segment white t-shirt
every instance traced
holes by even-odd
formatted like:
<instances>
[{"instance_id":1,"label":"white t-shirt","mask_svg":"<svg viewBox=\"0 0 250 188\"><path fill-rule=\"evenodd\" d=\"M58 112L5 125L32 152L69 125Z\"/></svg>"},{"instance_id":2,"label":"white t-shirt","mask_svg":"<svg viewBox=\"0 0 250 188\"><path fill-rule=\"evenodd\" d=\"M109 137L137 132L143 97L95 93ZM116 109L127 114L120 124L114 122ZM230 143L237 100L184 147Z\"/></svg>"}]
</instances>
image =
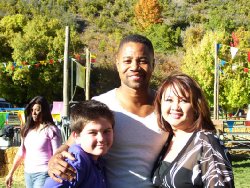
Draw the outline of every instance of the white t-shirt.
<instances>
[{"instance_id":1,"label":"white t-shirt","mask_svg":"<svg viewBox=\"0 0 250 188\"><path fill-rule=\"evenodd\" d=\"M108 187L113 188L152 188L151 175L152 168L167 138L168 134L161 131L158 127L156 117L154 113L151 114L146 117L140 117L127 111L121 107L116 98L116 88L99 96L92 98L106 104L114 113L115 117L114 138L114 142L109 152L105 156L105 163L108 182Z\"/></svg>"}]
</instances>

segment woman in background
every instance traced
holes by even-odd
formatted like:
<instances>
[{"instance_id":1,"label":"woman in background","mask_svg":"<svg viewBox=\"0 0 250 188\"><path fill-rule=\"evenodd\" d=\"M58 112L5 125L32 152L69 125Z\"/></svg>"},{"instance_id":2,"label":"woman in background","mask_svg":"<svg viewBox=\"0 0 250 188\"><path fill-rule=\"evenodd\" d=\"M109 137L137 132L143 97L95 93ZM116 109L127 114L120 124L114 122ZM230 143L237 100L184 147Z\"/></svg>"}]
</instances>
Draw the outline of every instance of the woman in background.
<instances>
[{"instance_id":1,"label":"woman in background","mask_svg":"<svg viewBox=\"0 0 250 188\"><path fill-rule=\"evenodd\" d=\"M211 120L209 108L203 93L197 82L187 75L182 73L172 73L167 77L158 90L155 102L157 118L159 127L164 131L170 132L170 135L155 165L153 172L153 184L158 187L179 188L208 187L206 188L217 187L234 187L234 182L232 168L229 158L229 153L215 134L215 128Z\"/></svg>"},{"instance_id":2,"label":"woman in background","mask_svg":"<svg viewBox=\"0 0 250 188\"><path fill-rule=\"evenodd\" d=\"M49 105L47 101L43 96L37 96L32 99L25 109L25 125L21 129L21 145L14 159L13 165L11 169L6 178L6 186L9 188L12 186L13 179L13 175L15 171L24 159L24 167L26 187L29 188L38 188L43 187L45 181L48 176L48 162L49 160L56 150L61 144L61 134L59 129L55 125L51 114Z\"/></svg>"}]
</instances>

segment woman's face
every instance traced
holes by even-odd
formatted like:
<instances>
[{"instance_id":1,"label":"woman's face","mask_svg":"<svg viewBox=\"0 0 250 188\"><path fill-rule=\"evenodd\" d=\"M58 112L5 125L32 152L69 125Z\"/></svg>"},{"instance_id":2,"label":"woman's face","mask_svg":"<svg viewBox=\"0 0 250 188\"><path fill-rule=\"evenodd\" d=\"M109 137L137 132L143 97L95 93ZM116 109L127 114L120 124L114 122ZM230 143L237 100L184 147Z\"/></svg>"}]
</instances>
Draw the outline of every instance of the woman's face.
<instances>
[{"instance_id":1,"label":"woman's face","mask_svg":"<svg viewBox=\"0 0 250 188\"><path fill-rule=\"evenodd\" d=\"M169 86L164 92L162 96L161 102L161 106L162 116L164 119L166 121L171 125L173 129L185 130L191 127L194 121L194 111L190 102L188 93L186 93L187 98L185 98L177 87L173 88L172 86Z\"/></svg>"},{"instance_id":2,"label":"woman's face","mask_svg":"<svg viewBox=\"0 0 250 188\"><path fill-rule=\"evenodd\" d=\"M41 105L40 104L37 104L33 105L31 112L32 113L32 117L34 122L41 122L42 118L41 113L42 112Z\"/></svg>"}]
</instances>

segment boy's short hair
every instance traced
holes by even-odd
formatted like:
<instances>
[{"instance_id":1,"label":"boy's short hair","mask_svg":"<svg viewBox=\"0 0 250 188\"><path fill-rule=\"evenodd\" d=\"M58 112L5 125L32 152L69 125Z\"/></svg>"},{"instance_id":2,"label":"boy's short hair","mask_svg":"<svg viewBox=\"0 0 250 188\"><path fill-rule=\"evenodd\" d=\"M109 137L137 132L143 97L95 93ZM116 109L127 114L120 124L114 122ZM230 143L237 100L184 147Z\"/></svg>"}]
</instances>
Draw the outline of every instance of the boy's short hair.
<instances>
[{"instance_id":1,"label":"boy's short hair","mask_svg":"<svg viewBox=\"0 0 250 188\"><path fill-rule=\"evenodd\" d=\"M94 100L89 100L87 101L83 101L75 104L71 107L70 112L70 127L71 131L73 131L77 133L80 133L86 125L88 123L96 120L99 118L103 118L107 119L111 124L113 129L115 122L113 113L108 107L108 106L101 102Z\"/></svg>"}]
</instances>

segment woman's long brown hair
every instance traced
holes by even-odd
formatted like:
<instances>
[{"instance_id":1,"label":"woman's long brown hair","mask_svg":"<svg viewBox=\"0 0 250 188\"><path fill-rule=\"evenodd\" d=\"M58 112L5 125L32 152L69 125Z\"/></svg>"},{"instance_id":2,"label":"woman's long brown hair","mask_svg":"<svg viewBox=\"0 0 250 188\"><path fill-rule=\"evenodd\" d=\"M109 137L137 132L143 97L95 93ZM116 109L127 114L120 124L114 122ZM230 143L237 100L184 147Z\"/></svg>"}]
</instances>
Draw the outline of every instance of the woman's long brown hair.
<instances>
[{"instance_id":1,"label":"woman's long brown hair","mask_svg":"<svg viewBox=\"0 0 250 188\"><path fill-rule=\"evenodd\" d=\"M175 91L178 87L181 93L184 97L188 97L186 95L188 92L189 96L190 102L195 113L194 116L194 120L195 120L193 125L192 130L204 130L215 131L215 127L211 119L211 116L208 104L203 92L201 88L197 82L194 79L187 75L183 73L177 72L173 72L165 79L159 88L156 95L155 102L155 109L157 117L158 125L161 129L166 131L169 132L173 132L173 131L169 123L164 120L162 116L161 108L161 104L162 96L168 87L173 87Z\"/></svg>"}]
</instances>

